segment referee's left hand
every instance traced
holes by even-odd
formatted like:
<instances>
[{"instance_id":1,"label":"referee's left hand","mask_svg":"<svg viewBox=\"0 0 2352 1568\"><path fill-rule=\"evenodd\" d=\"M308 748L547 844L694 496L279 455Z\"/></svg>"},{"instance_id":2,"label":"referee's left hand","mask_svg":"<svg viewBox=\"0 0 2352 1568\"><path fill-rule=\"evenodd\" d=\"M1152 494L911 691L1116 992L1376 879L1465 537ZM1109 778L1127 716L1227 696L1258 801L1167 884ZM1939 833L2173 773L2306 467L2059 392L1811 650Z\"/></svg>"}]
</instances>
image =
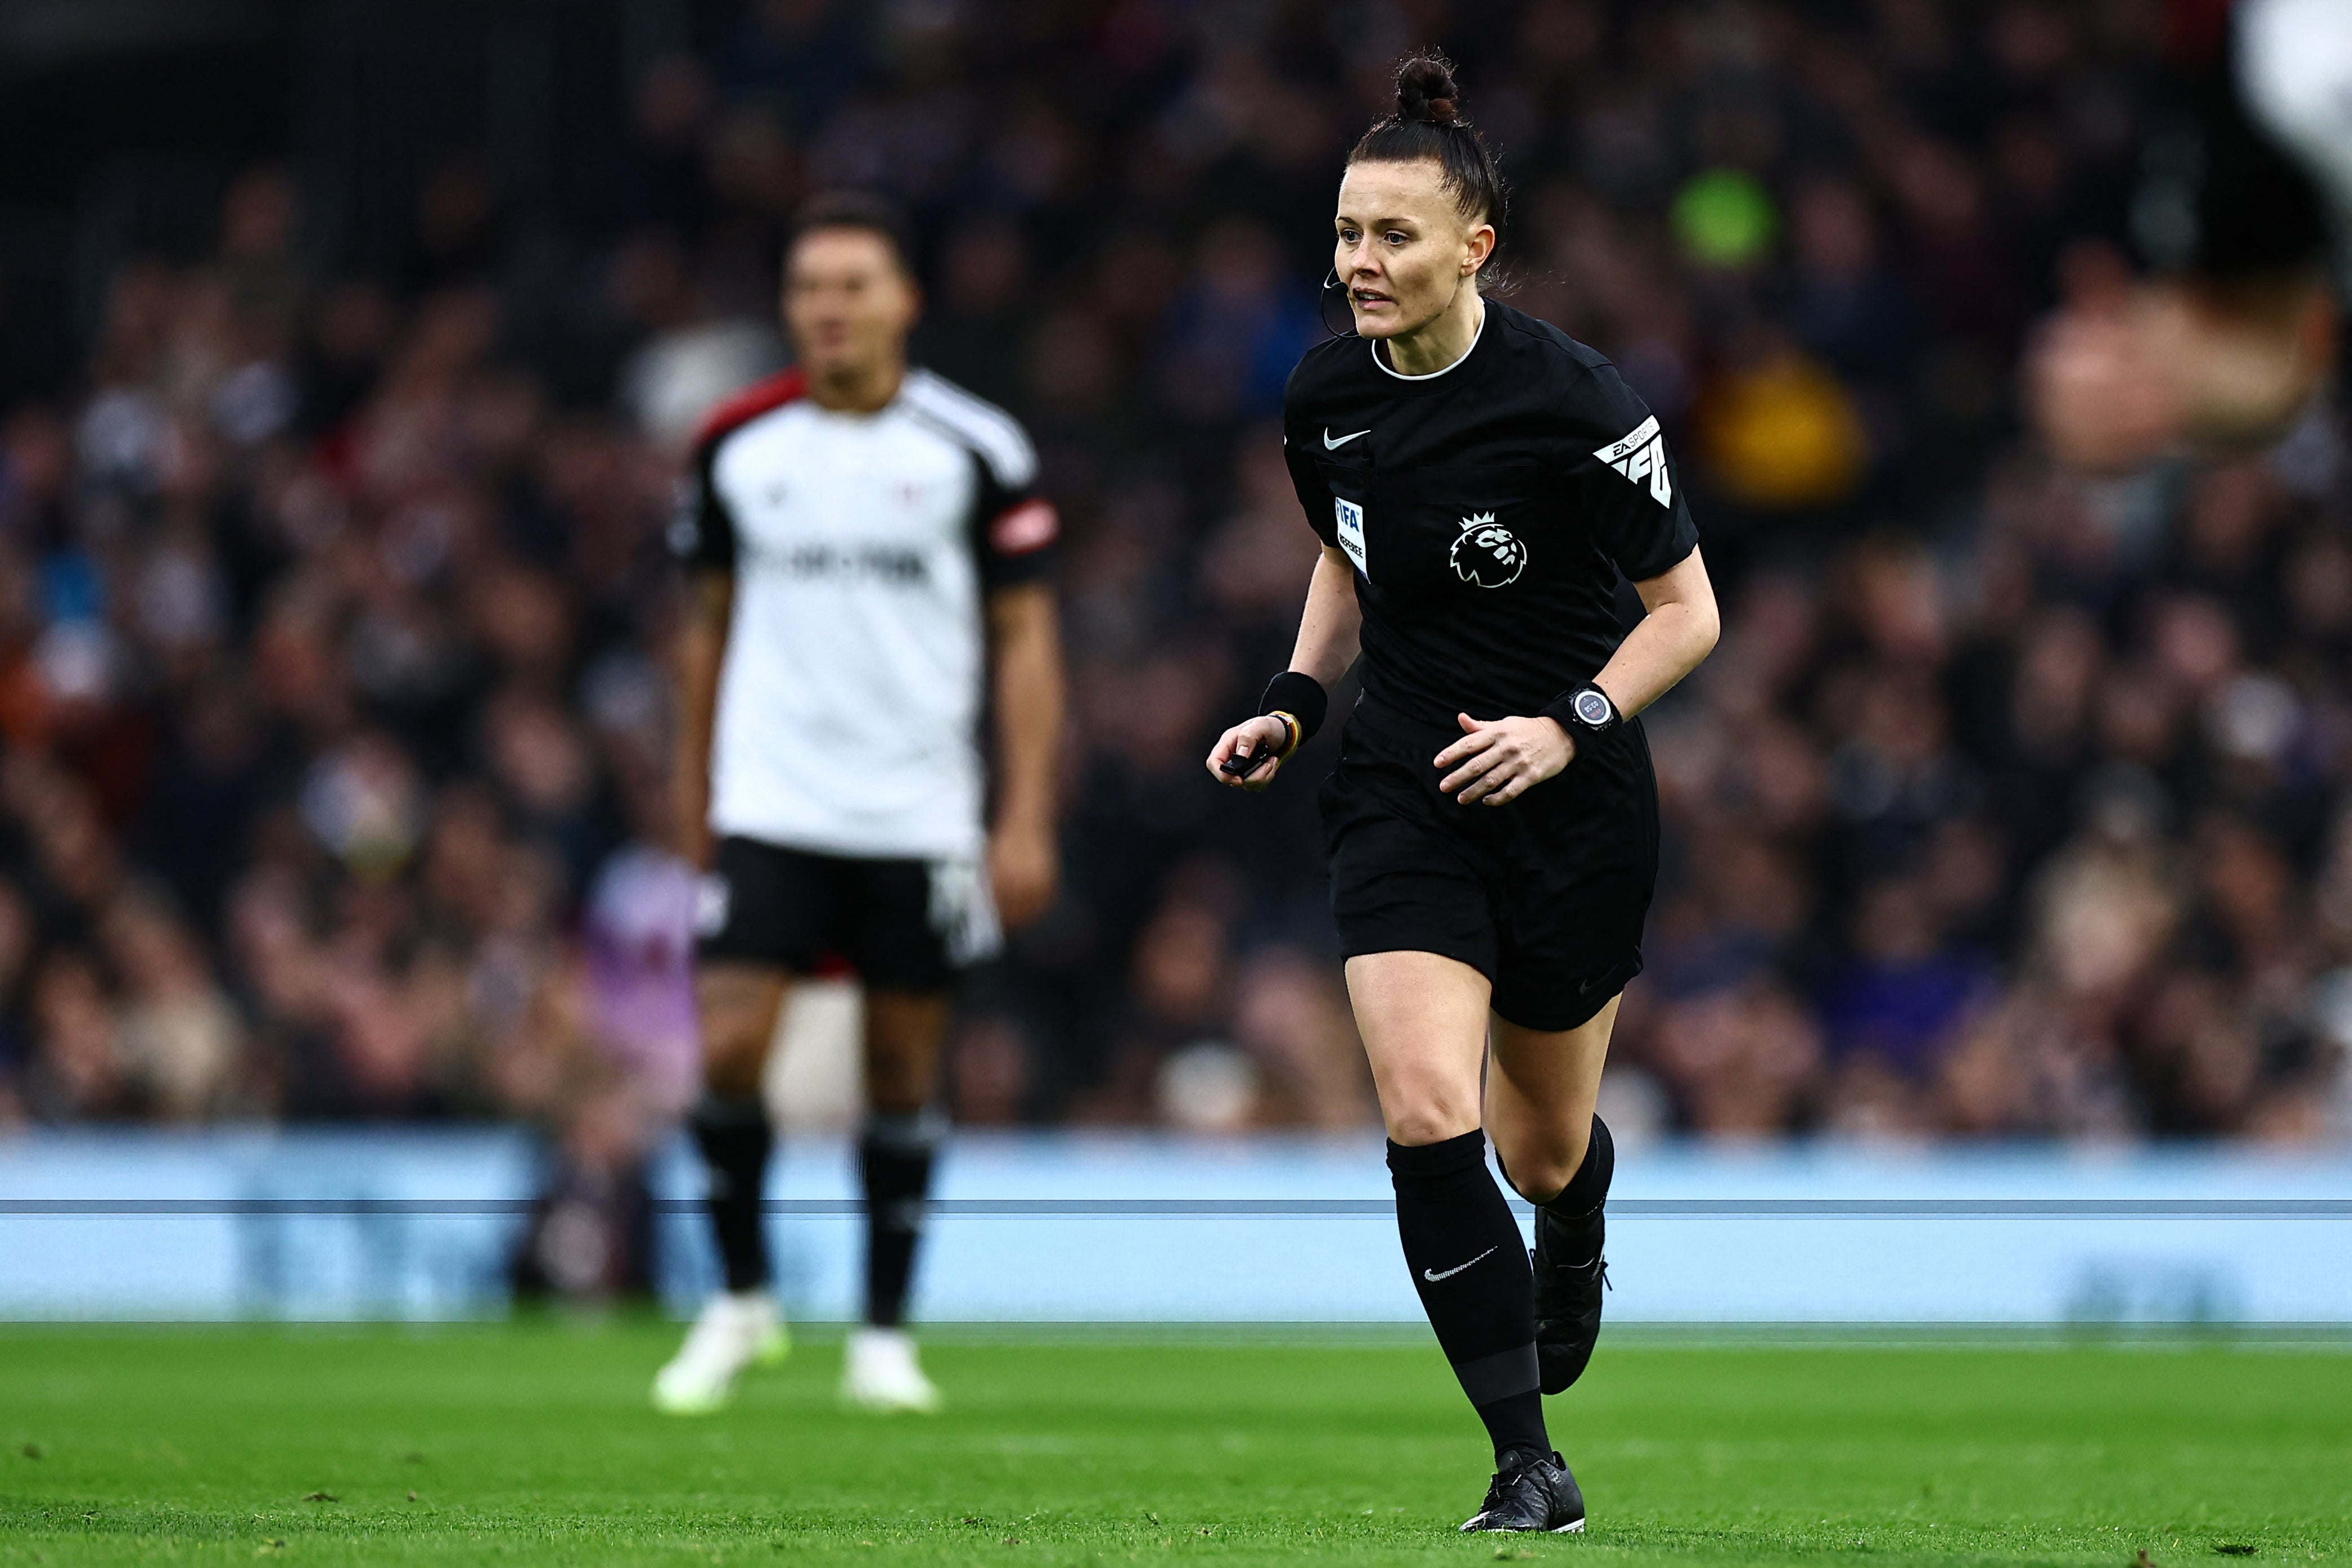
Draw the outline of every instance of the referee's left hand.
<instances>
[{"instance_id":1,"label":"referee's left hand","mask_svg":"<svg viewBox=\"0 0 2352 1568\"><path fill-rule=\"evenodd\" d=\"M1433 766L1449 771L1439 787L1465 805L1481 801L1495 807L1509 802L1538 783L1561 773L1575 754L1574 741L1558 722L1547 717L1512 716L1492 721L1477 721L1465 713L1456 716L1466 735L1437 755Z\"/></svg>"}]
</instances>

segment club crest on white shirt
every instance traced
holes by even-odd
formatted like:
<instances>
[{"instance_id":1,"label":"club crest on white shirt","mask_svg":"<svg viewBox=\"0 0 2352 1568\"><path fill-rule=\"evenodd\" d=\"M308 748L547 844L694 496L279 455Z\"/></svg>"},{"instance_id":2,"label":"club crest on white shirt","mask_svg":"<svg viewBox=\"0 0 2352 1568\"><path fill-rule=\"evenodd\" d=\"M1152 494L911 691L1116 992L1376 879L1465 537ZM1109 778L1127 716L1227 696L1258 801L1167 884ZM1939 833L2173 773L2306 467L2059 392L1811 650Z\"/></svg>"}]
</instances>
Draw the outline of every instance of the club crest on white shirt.
<instances>
[{"instance_id":1,"label":"club crest on white shirt","mask_svg":"<svg viewBox=\"0 0 2352 1568\"><path fill-rule=\"evenodd\" d=\"M1594 456L1633 483L1645 484L1656 502L1663 507L1672 506L1673 493L1663 434L1654 414L1620 441L1594 451Z\"/></svg>"},{"instance_id":2,"label":"club crest on white shirt","mask_svg":"<svg viewBox=\"0 0 2352 1568\"><path fill-rule=\"evenodd\" d=\"M1457 576L1466 582L1484 588L1500 588L1517 580L1528 559L1528 547L1508 528L1497 524L1492 512L1466 516L1461 522L1462 531L1451 547L1448 558Z\"/></svg>"}]
</instances>

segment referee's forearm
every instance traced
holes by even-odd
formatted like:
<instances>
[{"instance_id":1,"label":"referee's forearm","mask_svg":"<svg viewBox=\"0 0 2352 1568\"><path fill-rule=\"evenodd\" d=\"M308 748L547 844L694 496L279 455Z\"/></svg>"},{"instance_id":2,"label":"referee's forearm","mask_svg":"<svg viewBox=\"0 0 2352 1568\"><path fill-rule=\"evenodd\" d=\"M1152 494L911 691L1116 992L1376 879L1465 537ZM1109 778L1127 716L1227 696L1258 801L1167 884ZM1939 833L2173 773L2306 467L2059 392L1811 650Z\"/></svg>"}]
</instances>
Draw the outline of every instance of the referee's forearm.
<instances>
[{"instance_id":1,"label":"referee's forearm","mask_svg":"<svg viewBox=\"0 0 2352 1568\"><path fill-rule=\"evenodd\" d=\"M1343 678L1357 658L1360 637L1360 609L1356 599L1350 565L1340 552L1327 548L1318 559L1310 583L1289 668L1311 676L1328 690Z\"/></svg>"},{"instance_id":2,"label":"referee's forearm","mask_svg":"<svg viewBox=\"0 0 2352 1568\"><path fill-rule=\"evenodd\" d=\"M1627 635L1594 680L1619 712L1628 717L1640 713L1694 670L1714 648L1719 636L1719 610L1701 550L1695 546L1683 559L1658 575L1633 582L1647 614Z\"/></svg>"},{"instance_id":3,"label":"referee's forearm","mask_svg":"<svg viewBox=\"0 0 2352 1568\"><path fill-rule=\"evenodd\" d=\"M1671 602L1655 606L1626 637L1595 679L1621 713L1629 717L1640 713L1696 669L1715 647L1720 630L1712 599L1704 603Z\"/></svg>"}]
</instances>

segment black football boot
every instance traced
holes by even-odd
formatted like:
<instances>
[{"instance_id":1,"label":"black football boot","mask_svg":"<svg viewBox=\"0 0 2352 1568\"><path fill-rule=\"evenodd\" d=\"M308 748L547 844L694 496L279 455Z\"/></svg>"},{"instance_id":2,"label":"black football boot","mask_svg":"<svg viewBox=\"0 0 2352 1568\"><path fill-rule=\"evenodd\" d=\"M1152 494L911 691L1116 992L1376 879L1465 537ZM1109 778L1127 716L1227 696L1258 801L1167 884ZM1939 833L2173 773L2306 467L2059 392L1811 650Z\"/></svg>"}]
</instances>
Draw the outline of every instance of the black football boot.
<instances>
[{"instance_id":1,"label":"black football boot","mask_svg":"<svg viewBox=\"0 0 2352 1568\"><path fill-rule=\"evenodd\" d=\"M1561 1394L1578 1380L1589 1363L1597 1341L1602 1312L1602 1293L1608 1283L1602 1248L1605 1231L1603 1212L1597 1207L1587 1216L1564 1218L1539 1206L1535 1210L1535 1246L1531 1257L1539 1385L1544 1395Z\"/></svg>"},{"instance_id":2,"label":"black football boot","mask_svg":"<svg viewBox=\"0 0 2352 1568\"><path fill-rule=\"evenodd\" d=\"M1560 1456L1521 1449L1511 1454L1494 1477L1480 1511L1459 1527L1462 1532L1503 1531L1583 1532L1585 1526L1585 1506L1579 1486Z\"/></svg>"}]
</instances>

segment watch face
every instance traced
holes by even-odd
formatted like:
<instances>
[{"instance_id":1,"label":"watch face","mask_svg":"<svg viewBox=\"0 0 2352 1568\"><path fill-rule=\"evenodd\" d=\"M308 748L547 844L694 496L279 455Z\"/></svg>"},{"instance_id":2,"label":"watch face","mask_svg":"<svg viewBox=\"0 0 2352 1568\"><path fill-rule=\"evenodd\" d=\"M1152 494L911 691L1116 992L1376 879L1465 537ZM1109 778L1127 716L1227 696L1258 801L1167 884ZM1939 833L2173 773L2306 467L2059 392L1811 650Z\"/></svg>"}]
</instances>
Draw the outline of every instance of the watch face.
<instances>
[{"instance_id":1,"label":"watch face","mask_svg":"<svg viewBox=\"0 0 2352 1568\"><path fill-rule=\"evenodd\" d=\"M1605 726L1612 716L1612 706L1606 696L1596 690L1588 689L1576 695L1573 700L1575 714L1580 721L1596 727Z\"/></svg>"}]
</instances>

